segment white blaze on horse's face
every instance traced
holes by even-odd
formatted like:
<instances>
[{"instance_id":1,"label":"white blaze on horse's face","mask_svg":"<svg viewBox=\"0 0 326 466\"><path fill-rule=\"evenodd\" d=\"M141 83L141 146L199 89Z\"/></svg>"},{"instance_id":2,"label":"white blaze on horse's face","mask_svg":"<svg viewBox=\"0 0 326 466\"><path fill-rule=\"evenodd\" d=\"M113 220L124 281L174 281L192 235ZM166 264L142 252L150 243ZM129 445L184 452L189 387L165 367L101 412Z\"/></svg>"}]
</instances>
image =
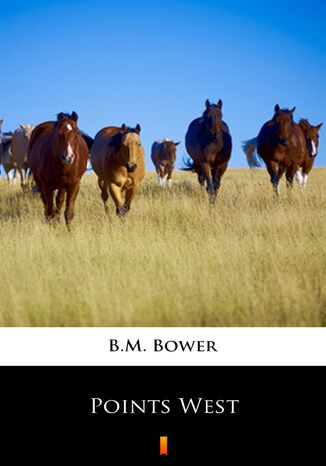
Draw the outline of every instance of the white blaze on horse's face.
<instances>
[{"instance_id":1,"label":"white blaze on horse's face","mask_svg":"<svg viewBox=\"0 0 326 466\"><path fill-rule=\"evenodd\" d=\"M68 143L67 148L67 154L65 158L65 159L67 162L67 164L72 164L74 160L75 155L71 145L72 144Z\"/></svg>"},{"instance_id":2,"label":"white blaze on horse's face","mask_svg":"<svg viewBox=\"0 0 326 466\"><path fill-rule=\"evenodd\" d=\"M317 153L317 151L315 143L312 139L311 142L311 156L315 156Z\"/></svg>"},{"instance_id":3,"label":"white blaze on horse's face","mask_svg":"<svg viewBox=\"0 0 326 466\"><path fill-rule=\"evenodd\" d=\"M68 131L71 132L72 131L72 127L70 123L68 123L67 126L66 125Z\"/></svg>"}]
</instances>

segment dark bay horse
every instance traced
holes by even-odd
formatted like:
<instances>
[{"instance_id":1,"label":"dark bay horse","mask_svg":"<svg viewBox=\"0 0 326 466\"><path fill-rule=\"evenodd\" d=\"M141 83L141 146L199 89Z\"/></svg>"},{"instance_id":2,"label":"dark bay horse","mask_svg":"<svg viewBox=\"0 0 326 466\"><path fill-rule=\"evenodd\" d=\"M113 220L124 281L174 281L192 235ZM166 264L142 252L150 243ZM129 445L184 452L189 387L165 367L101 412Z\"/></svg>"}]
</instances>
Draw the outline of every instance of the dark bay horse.
<instances>
[{"instance_id":1,"label":"dark bay horse","mask_svg":"<svg viewBox=\"0 0 326 466\"><path fill-rule=\"evenodd\" d=\"M307 119L300 119L299 123L304 135L306 143L306 151L304 159L300 167L302 169L297 171L295 177L301 187L304 188L307 182L308 176L313 166L315 160L318 153L319 135L319 131L323 124L323 122L315 126L311 125Z\"/></svg>"},{"instance_id":2,"label":"dark bay horse","mask_svg":"<svg viewBox=\"0 0 326 466\"><path fill-rule=\"evenodd\" d=\"M306 142L302 130L298 124L293 121L293 115L295 108L290 109L281 109L277 104L274 109L274 114L273 118L265 123L262 127L257 137L247 141L243 144L243 149L246 155L248 163L250 167L260 167L259 159L256 154L256 149L259 157L265 162L274 190L279 196L279 182L284 173L286 174L287 186L292 188L294 176L304 159L306 151Z\"/></svg>"},{"instance_id":3,"label":"dark bay horse","mask_svg":"<svg viewBox=\"0 0 326 466\"><path fill-rule=\"evenodd\" d=\"M206 181L208 191L211 201L214 201L220 187L222 177L226 170L231 156L232 145L232 141L229 129L227 125L222 119L222 102L220 99L216 105L206 100L206 108L202 116L192 121L189 126L186 134L185 141L186 149L192 160L188 165L188 169L192 169L197 172L199 184L203 186Z\"/></svg>"},{"instance_id":4,"label":"dark bay horse","mask_svg":"<svg viewBox=\"0 0 326 466\"><path fill-rule=\"evenodd\" d=\"M98 177L98 182L101 192L101 196L104 204L105 212L108 213L107 199L109 198L108 189L116 207L116 212L119 217L123 217L130 209L131 203L135 195L139 192L141 183L145 174L145 168L144 151L140 141L139 133L141 129L139 124L134 128L130 128L123 124L121 127L106 127L99 131L95 137L91 150L91 163L94 170Z\"/></svg>"},{"instance_id":5,"label":"dark bay horse","mask_svg":"<svg viewBox=\"0 0 326 466\"><path fill-rule=\"evenodd\" d=\"M74 207L80 184L80 180L86 169L88 157L88 147L78 128L77 124L78 116L75 111L71 114L59 113L57 117L57 121L51 121L40 124L34 128L31 136L28 154L28 162L32 172L36 184L40 191L45 210L45 218L48 220L59 216L66 195L65 219L68 230L74 215ZM54 190L58 190L56 197L54 202Z\"/></svg>"},{"instance_id":6,"label":"dark bay horse","mask_svg":"<svg viewBox=\"0 0 326 466\"><path fill-rule=\"evenodd\" d=\"M176 146L181 142L174 142L169 139L165 139L162 141L157 141L153 143L151 150L151 158L156 170L158 181L161 187L165 187L167 181L169 187L171 186L172 178L172 174L174 169L174 165L176 160Z\"/></svg>"}]
</instances>

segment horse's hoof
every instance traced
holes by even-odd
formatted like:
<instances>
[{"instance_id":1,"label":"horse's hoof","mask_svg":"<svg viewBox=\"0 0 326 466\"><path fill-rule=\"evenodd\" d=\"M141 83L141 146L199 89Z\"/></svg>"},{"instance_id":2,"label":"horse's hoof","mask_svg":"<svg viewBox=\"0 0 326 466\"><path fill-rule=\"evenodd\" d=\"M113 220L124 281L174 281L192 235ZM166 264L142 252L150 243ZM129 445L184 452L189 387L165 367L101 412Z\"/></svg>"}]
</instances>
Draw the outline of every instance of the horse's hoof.
<instances>
[{"instance_id":1,"label":"horse's hoof","mask_svg":"<svg viewBox=\"0 0 326 466\"><path fill-rule=\"evenodd\" d=\"M117 207L116 210L116 214L121 218L125 215L126 211L124 207Z\"/></svg>"}]
</instances>

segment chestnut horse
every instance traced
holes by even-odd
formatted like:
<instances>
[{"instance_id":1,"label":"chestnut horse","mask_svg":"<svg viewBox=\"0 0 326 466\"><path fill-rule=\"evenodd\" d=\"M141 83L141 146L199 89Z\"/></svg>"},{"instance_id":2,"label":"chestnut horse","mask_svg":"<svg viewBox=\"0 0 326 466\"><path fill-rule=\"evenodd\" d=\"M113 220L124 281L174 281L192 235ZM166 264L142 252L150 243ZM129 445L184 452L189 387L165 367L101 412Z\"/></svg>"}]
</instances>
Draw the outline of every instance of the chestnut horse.
<instances>
[{"instance_id":1,"label":"chestnut horse","mask_svg":"<svg viewBox=\"0 0 326 466\"><path fill-rule=\"evenodd\" d=\"M201 117L196 119L191 122L187 131L185 139L186 149L192 160L192 162L185 161L189 169L196 171L199 183L202 187L206 180L207 190L210 196L210 200L214 201L220 187L222 177L226 170L231 156L232 145L232 141L229 129L227 125L222 119L222 102L220 99L216 105L206 100L206 109Z\"/></svg>"},{"instance_id":2,"label":"chestnut horse","mask_svg":"<svg viewBox=\"0 0 326 466\"><path fill-rule=\"evenodd\" d=\"M246 155L248 163L250 167L260 167L259 160L255 152L257 151L260 158L264 161L276 194L279 195L279 182L284 173L286 174L287 186L292 188L294 176L304 159L306 151L306 142L302 130L298 124L293 121L293 114L295 107L291 109L281 109L277 104L274 109L274 114L273 118L265 123L261 129L257 137L247 141L243 145L243 149Z\"/></svg>"},{"instance_id":3,"label":"chestnut horse","mask_svg":"<svg viewBox=\"0 0 326 466\"><path fill-rule=\"evenodd\" d=\"M75 111L71 115L64 113L59 113L55 122L51 121L40 124L34 128L31 136L28 154L28 162L32 172L36 184L40 191L45 210L45 219L48 220L59 216L66 195L65 221L68 229L73 218L75 201L80 187L80 180L86 169L88 157L88 147L78 128L77 124L78 116ZM54 190L58 190L56 196L54 204Z\"/></svg>"},{"instance_id":4,"label":"chestnut horse","mask_svg":"<svg viewBox=\"0 0 326 466\"><path fill-rule=\"evenodd\" d=\"M157 141L153 143L151 150L151 158L156 170L158 182L162 188L165 187L167 181L169 188L172 182L172 174L174 169L174 165L176 160L176 146L181 142L174 142L168 139L164 139L163 141Z\"/></svg>"},{"instance_id":5,"label":"chestnut horse","mask_svg":"<svg viewBox=\"0 0 326 466\"><path fill-rule=\"evenodd\" d=\"M316 157L318 152L319 136L319 131L323 123L315 126L311 125L307 119L300 119L299 123L304 135L306 143L306 151L304 159L300 167L302 169L297 171L295 176L296 180L303 189L306 185L308 176L313 166Z\"/></svg>"},{"instance_id":6,"label":"chestnut horse","mask_svg":"<svg viewBox=\"0 0 326 466\"><path fill-rule=\"evenodd\" d=\"M104 204L105 212L108 213L107 201L109 196L108 189L116 207L116 212L119 217L123 217L130 209L132 200L139 191L141 182L144 178L145 172L144 150L141 144L139 134L141 129L139 124L134 128L130 128L123 124L121 127L106 127L99 131L95 137L91 150L91 163L94 170L98 177L98 182L101 192L101 196Z\"/></svg>"}]
</instances>

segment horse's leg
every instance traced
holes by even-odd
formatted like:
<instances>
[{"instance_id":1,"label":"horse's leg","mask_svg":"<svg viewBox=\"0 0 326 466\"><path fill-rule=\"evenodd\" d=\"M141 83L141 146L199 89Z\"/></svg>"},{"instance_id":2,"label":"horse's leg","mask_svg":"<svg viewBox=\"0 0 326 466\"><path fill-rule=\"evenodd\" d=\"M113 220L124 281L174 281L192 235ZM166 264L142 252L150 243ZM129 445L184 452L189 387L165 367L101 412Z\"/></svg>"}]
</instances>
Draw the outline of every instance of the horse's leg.
<instances>
[{"instance_id":1,"label":"horse's leg","mask_svg":"<svg viewBox=\"0 0 326 466\"><path fill-rule=\"evenodd\" d=\"M161 183L160 170L158 169L156 169L157 179L158 182L161 187Z\"/></svg>"},{"instance_id":2,"label":"horse's leg","mask_svg":"<svg viewBox=\"0 0 326 466\"><path fill-rule=\"evenodd\" d=\"M12 183L13 175L12 177L11 170L7 170L9 171L6 170L6 171L7 181L10 186Z\"/></svg>"},{"instance_id":3,"label":"horse's leg","mask_svg":"<svg viewBox=\"0 0 326 466\"><path fill-rule=\"evenodd\" d=\"M14 171L12 179L12 184L16 184L18 176L17 173L18 172L17 168L13 168Z\"/></svg>"},{"instance_id":4,"label":"horse's leg","mask_svg":"<svg viewBox=\"0 0 326 466\"><path fill-rule=\"evenodd\" d=\"M295 179L301 188L303 187L303 175L298 166L298 169L295 174Z\"/></svg>"},{"instance_id":5,"label":"horse's leg","mask_svg":"<svg viewBox=\"0 0 326 466\"><path fill-rule=\"evenodd\" d=\"M109 197L107 184L106 181L100 178L98 178L98 184L101 191L101 197L103 201L104 205L105 213L108 214L109 214L109 209L107 203Z\"/></svg>"},{"instance_id":6,"label":"horse's leg","mask_svg":"<svg viewBox=\"0 0 326 466\"><path fill-rule=\"evenodd\" d=\"M71 186L67 191L66 204L66 208L64 213L66 224L69 231L70 229L70 225L72 220L74 216L74 207L77 195L79 191L80 186L80 182L78 180L78 182Z\"/></svg>"},{"instance_id":7,"label":"horse's leg","mask_svg":"<svg viewBox=\"0 0 326 466\"><path fill-rule=\"evenodd\" d=\"M212 170L213 180L213 184L215 199L217 195L220 188L222 176L223 176L227 168L228 162L226 162L216 167Z\"/></svg>"},{"instance_id":8,"label":"horse's leg","mask_svg":"<svg viewBox=\"0 0 326 466\"><path fill-rule=\"evenodd\" d=\"M21 183L21 187L24 193L26 187L25 184L26 186L25 179L25 174L24 170L21 166L21 164L18 164L18 167L17 167L20 178Z\"/></svg>"},{"instance_id":9,"label":"horse's leg","mask_svg":"<svg viewBox=\"0 0 326 466\"><path fill-rule=\"evenodd\" d=\"M53 189L43 185L42 190L42 199L45 205L45 220L48 221L53 218L58 214L58 210L56 206L54 204L54 191Z\"/></svg>"},{"instance_id":10,"label":"horse's leg","mask_svg":"<svg viewBox=\"0 0 326 466\"><path fill-rule=\"evenodd\" d=\"M198 182L201 188L204 188L205 178L205 177L202 172L202 169L200 163L195 163L195 170L197 174Z\"/></svg>"},{"instance_id":11,"label":"horse's leg","mask_svg":"<svg viewBox=\"0 0 326 466\"><path fill-rule=\"evenodd\" d=\"M309 174L313 166L314 159L309 158L309 160L302 165L302 181L301 185L303 189L304 189L307 183L308 178L308 174Z\"/></svg>"},{"instance_id":12,"label":"horse's leg","mask_svg":"<svg viewBox=\"0 0 326 466\"><path fill-rule=\"evenodd\" d=\"M124 201L121 190L121 187L111 182L108 185L110 194L116 206L116 212L119 217L123 217L123 216L126 212L124 206Z\"/></svg>"},{"instance_id":13,"label":"horse's leg","mask_svg":"<svg viewBox=\"0 0 326 466\"><path fill-rule=\"evenodd\" d=\"M171 188L172 184L172 178L173 168L169 168L168 170L167 183L169 188Z\"/></svg>"},{"instance_id":14,"label":"horse's leg","mask_svg":"<svg viewBox=\"0 0 326 466\"><path fill-rule=\"evenodd\" d=\"M298 169L298 168L297 164L294 164L286 170L286 175L287 187L292 189L293 185L293 180L296 173Z\"/></svg>"},{"instance_id":15,"label":"horse's leg","mask_svg":"<svg viewBox=\"0 0 326 466\"><path fill-rule=\"evenodd\" d=\"M214 189L212 179L211 168L209 164L205 163L203 163L202 166L202 172L206 180L207 186L207 191L212 201L214 201L215 200L211 197L214 197Z\"/></svg>"},{"instance_id":16,"label":"horse's leg","mask_svg":"<svg viewBox=\"0 0 326 466\"><path fill-rule=\"evenodd\" d=\"M278 169L278 165L276 162L272 161L267 161L266 164L267 169L270 176L271 181L274 191L277 196L279 196L279 182Z\"/></svg>"},{"instance_id":17,"label":"horse's leg","mask_svg":"<svg viewBox=\"0 0 326 466\"><path fill-rule=\"evenodd\" d=\"M58 214L60 214L61 209L63 205L65 198L65 189L61 188L60 188L57 193L56 198L56 206L58 210Z\"/></svg>"},{"instance_id":18,"label":"horse's leg","mask_svg":"<svg viewBox=\"0 0 326 466\"><path fill-rule=\"evenodd\" d=\"M135 196L140 190L140 184L136 184L131 188L126 191L125 202L124 208L127 213L130 210L131 204L132 201Z\"/></svg>"}]
</instances>

